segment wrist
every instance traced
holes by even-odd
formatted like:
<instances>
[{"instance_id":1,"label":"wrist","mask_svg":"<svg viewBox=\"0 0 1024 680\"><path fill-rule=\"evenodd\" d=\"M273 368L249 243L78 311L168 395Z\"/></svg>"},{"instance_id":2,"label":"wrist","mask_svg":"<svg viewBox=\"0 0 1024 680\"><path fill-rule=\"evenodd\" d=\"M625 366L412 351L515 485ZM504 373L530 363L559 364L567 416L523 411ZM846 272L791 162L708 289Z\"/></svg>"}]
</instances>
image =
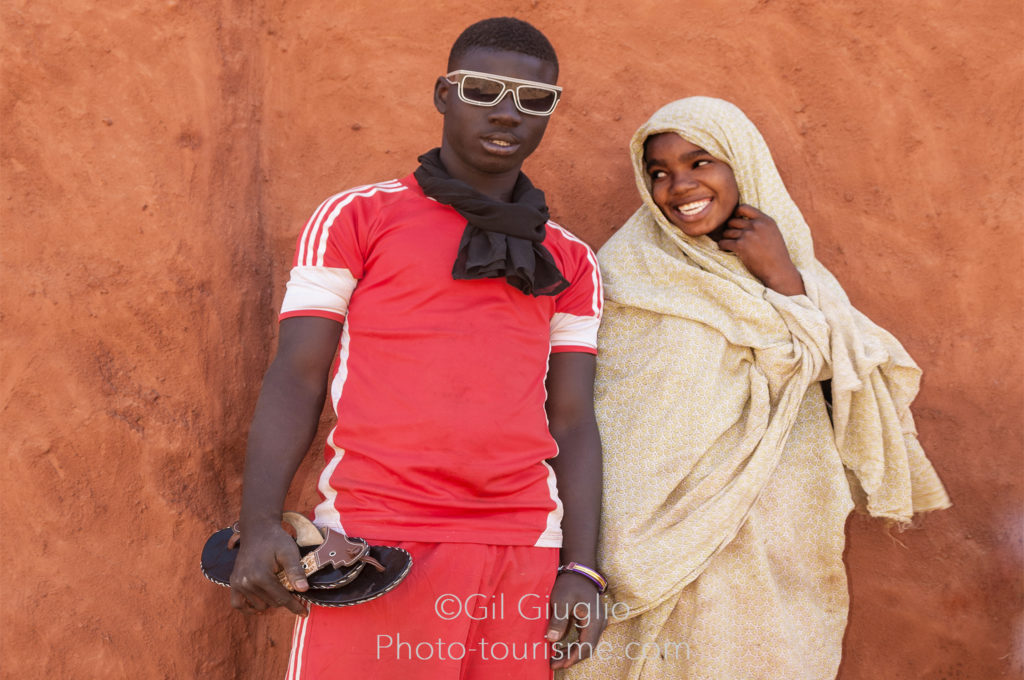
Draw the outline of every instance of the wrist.
<instances>
[{"instance_id":1,"label":"wrist","mask_svg":"<svg viewBox=\"0 0 1024 680\"><path fill-rule=\"evenodd\" d=\"M593 585L597 589L598 593L604 593L608 586L607 580L595 569L586 565L575 562L571 562L559 566L558 571L559 576L570 574L577 576L584 579Z\"/></svg>"},{"instance_id":2,"label":"wrist","mask_svg":"<svg viewBox=\"0 0 1024 680\"><path fill-rule=\"evenodd\" d=\"M242 512L237 523L240 529L248 530L250 533L260 531L264 531L271 528L280 528L282 521L282 512L272 513L265 512L253 513Z\"/></svg>"},{"instance_id":3,"label":"wrist","mask_svg":"<svg viewBox=\"0 0 1024 680\"><path fill-rule=\"evenodd\" d=\"M563 543L559 551L559 564L564 565L574 562L585 565L596 566L597 562L597 533L596 528L585 532L571 532L563 527ZM585 534L580 536L576 534Z\"/></svg>"},{"instance_id":4,"label":"wrist","mask_svg":"<svg viewBox=\"0 0 1024 680\"><path fill-rule=\"evenodd\" d=\"M768 276L763 280L763 284L767 287L781 294L791 296L805 294L802 276L795 266L790 270L774 276Z\"/></svg>"},{"instance_id":5,"label":"wrist","mask_svg":"<svg viewBox=\"0 0 1024 680\"><path fill-rule=\"evenodd\" d=\"M597 559L596 552L588 551L571 551L561 550L559 557L559 565L566 565L572 562L594 567L597 563Z\"/></svg>"}]
</instances>

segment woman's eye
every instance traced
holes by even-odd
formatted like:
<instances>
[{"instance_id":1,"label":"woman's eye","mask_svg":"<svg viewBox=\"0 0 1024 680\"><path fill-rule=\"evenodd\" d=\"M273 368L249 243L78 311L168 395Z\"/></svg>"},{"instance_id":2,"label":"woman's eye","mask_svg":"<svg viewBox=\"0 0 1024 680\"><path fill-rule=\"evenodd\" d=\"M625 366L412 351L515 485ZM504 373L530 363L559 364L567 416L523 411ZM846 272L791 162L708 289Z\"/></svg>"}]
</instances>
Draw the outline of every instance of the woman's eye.
<instances>
[{"instance_id":1,"label":"woman's eye","mask_svg":"<svg viewBox=\"0 0 1024 680\"><path fill-rule=\"evenodd\" d=\"M655 170L650 172L651 181L655 181L663 178L667 176L663 170Z\"/></svg>"},{"instance_id":2,"label":"woman's eye","mask_svg":"<svg viewBox=\"0 0 1024 680\"><path fill-rule=\"evenodd\" d=\"M711 163L712 161L708 159L702 159L695 161L693 167L695 168L703 166Z\"/></svg>"}]
</instances>

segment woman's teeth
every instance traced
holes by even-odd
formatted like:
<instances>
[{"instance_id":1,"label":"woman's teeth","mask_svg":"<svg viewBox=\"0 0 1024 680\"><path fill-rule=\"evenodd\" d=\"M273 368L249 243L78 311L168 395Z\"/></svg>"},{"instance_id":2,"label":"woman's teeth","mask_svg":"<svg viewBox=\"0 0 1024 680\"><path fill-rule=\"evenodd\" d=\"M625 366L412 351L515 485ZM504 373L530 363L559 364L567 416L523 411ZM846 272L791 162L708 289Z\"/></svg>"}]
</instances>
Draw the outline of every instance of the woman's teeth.
<instances>
[{"instance_id":1,"label":"woman's teeth","mask_svg":"<svg viewBox=\"0 0 1024 680\"><path fill-rule=\"evenodd\" d=\"M681 213L688 216L690 215L694 215L700 212L711 202L710 198L709 198L681 205L676 208Z\"/></svg>"}]
</instances>

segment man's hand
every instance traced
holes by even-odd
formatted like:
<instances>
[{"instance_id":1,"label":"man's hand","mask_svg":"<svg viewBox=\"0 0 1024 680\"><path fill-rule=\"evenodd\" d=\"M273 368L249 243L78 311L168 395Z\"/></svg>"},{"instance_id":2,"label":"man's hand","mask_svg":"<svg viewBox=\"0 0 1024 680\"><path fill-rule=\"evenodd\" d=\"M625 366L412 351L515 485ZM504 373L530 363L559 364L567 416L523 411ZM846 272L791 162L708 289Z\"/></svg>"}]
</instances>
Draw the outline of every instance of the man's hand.
<instances>
[{"instance_id":1,"label":"man's hand","mask_svg":"<svg viewBox=\"0 0 1024 680\"><path fill-rule=\"evenodd\" d=\"M606 624L605 613L596 585L582 575L566 572L557 577L551 593L549 602L551 611L546 638L549 642L555 643L565 640L572 625L579 630L579 639L552 655L551 664L552 669L563 669L591 656L599 641L602 632Z\"/></svg>"},{"instance_id":2,"label":"man's hand","mask_svg":"<svg viewBox=\"0 0 1024 680\"><path fill-rule=\"evenodd\" d=\"M308 583L299 562L300 554L297 545L290 535L280 526L268 525L260 529L246 528L239 545L239 553L230 580L232 606L245 613L258 613L270 608L281 606L300 616L306 616L307 610L303 603L291 594L279 581L278 574L284 571L293 589L302 592L308 590Z\"/></svg>"},{"instance_id":3,"label":"man's hand","mask_svg":"<svg viewBox=\"0 0 1024 680\"><path fill-rule=\"evenodd\" d=\"M749 205L741 204L736 209L718 241L719 248L736 254L750 273L757 278L767 287L784 295L797 295L805 293L802 277L790 258L785 242L777 225L772 218Z\"/></svg>"}]
</instances>

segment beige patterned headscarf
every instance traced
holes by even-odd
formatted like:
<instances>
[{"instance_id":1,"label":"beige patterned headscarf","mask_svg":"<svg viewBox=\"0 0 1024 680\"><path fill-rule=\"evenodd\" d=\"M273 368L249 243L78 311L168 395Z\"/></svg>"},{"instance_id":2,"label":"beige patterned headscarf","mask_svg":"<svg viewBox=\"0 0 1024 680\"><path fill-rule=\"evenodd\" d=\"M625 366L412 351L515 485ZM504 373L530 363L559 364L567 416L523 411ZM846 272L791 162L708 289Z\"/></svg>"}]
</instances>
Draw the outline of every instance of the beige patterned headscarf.
<instances>
[{"instance_id":1,"label":"beige patterned headscarf","mask_svg":"<svg viewBox=\"0 0 1024 680\"><path fill-rule=\"evenodd\" d=\"M738 532L762 490L770 483L809 387L820 380L832 380L834 438L854 496L873 515L905 523L914 513L949 506L945 491L918 443L909 407L918 390L920 371L899 342L852 307L838 282L815 258L809 228L785 188L761 134L738 108L722 100L695 96L665 106L634 134L630 146L642 206L599 252L607 302L601 334L596 406L605 450L605 492L601 567L615 588L615 596L635 616L678 594ZM732 167L741 200L775 219L804 281L806 295L787 297L764 287L733 254L720 250L708 236L690 237L671 224L654 203L643 157L647 137L673 131ZM705 328L683 356L656 348L679 346L663 339L695 323ZM649 389L653 381L691 385L684 374L700 372L704 393L669 396L665 389ZM730 365L721 365L725 356L742 358Z\"/></svg>"}]
</instances>

